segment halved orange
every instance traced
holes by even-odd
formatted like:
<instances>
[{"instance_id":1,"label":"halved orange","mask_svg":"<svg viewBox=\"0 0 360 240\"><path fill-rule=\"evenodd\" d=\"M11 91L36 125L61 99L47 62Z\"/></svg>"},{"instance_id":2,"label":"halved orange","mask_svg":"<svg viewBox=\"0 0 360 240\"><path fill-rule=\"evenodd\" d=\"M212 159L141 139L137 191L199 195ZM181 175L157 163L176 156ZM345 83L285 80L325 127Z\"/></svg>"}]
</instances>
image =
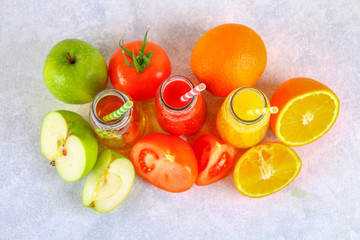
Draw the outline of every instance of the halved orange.
<instances>
[{"instance_id":1,"label":"halved orange","mask_svg":"<svg viewBox=\"0 0 360 240\"><path fill-rule=\"evenodd\" d=\"M237 190L245 196L256 198L265 197L282 189L291 183L299 173L302 165L301 160L294 150L284 144L275 142L271 142L258 145L251 148L241 156L236 165L234 171L234 180Z\"/></svg>"},{"instance_id":2,"label":"halved orange","mask_svg":"<svg viewBox=\"0 0 360 240\"><path fill-rule=\"evenodd\" d=\"M340 103L338 98L332 90L323 84L315 80L307 78L295 78L287 81L280 85L276 90L271 100L271 106L275 106L279 108L279 113L271 116L270 121L271 127L279 140L284 143L290 146L301 146L312 142L318 139L326 133L334 124L339 113Z\"/></svg>"}]
</instances>

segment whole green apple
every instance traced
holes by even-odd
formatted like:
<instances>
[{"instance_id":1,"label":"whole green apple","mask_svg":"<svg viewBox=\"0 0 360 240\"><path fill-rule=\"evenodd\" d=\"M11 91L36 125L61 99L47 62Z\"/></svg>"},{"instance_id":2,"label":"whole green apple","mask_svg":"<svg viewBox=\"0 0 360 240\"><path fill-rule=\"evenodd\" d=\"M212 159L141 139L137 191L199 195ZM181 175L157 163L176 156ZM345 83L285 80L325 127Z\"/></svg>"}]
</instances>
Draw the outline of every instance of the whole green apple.
<instances>
[{"instance_id":1,"label":"whole green apple","mask_svg":"<svg viewBox=\"0 0 360 240\"><path fill-rule=\"evenodd\" d=\"M49 91L58 99L66 103L73 104L83 104L92 101L97 93L105 89L108 80L107 65L103 57L97 49L90 44L82 40L74 39L66 39L56 44L50 51L47 56L43 69L43 75L45 83Z\"/></svg>"},{"instance_id":2,"label":"whole green apple","mask_svg":"<svg viewBox=\"0 0 360 240\"><path fill-rule=\"evenodd\" d=\"M55 166L60 177L69 182L76 181L88 173L93 167L96 161L98 153L98 144L89 123L76 113L64 110L49 112L44 118L41 129L40 140L41 151L44 156L51 161L51 165Z\"/></svg>"}]
</instances>

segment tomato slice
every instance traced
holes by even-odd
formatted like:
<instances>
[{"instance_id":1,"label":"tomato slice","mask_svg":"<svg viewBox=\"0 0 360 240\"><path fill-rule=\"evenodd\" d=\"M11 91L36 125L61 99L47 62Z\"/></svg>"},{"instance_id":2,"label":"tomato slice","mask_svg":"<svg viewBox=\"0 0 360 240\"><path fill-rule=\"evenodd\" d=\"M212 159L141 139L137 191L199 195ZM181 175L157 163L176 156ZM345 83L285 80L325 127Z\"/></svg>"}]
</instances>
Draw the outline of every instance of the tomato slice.
<instances>
[{"instance_id":1,"label":"tomato slice","mask_svg":"<svg viewBox=\"0 0 360 240\"><path fill-rule=\"evenodd\" d=\"M198 168L199 173L195 183L200 186L207 185L214 183L220 180L228 175L231 171L235 163L236 153L237 155L236 148L229 144L225 143L219 139L214 136L208 134L204 134L196 139L192 146L193 149L198 162Z\"/></svg>"},{"instance_id":2,"label":"tomato slice","mask_svg":"<svg viewBox=\"0 0 360 240\"><path fill-rule=\"evenodd\" d=\"M136 171L143 179L157 187L166 191L173 192L182 192L191 188L194 183L197 176L198 169L195 155L190 145L181 138L161 133L153 133L139 140L132 148L130 157Z\"/></svg>"}]
</instances>

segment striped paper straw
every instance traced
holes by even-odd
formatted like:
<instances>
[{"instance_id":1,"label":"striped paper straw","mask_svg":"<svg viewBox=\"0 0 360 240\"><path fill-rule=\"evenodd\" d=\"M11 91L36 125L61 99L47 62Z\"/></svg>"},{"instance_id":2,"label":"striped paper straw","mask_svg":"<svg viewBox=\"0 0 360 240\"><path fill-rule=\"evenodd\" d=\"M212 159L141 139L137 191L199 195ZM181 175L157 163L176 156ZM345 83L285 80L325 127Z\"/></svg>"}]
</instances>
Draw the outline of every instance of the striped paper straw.
<instances>
[{"instance_id":1,"label":"striped paper straw","mask_svg":"<svg viewBox=\"0 0 360 240\"><path fill-rule=\"evenodd\" d=\"M278 113L278 108L276 107L266 107L268 108L259 109L249 110L248 113L249 114L253 116L257 115L261 115L274 114Z\"/></svg>"},{"instance_id":2,"label":"striped paper straw","mask_svg":"<svg viewBox=\"0 0 360 240\"><path fill-rule=\"evenodd\" d=\"M182 96L181 97L181 101L185 102L186 101L187 101L197 95L201 92L205 90L206 86L204 83L202 83L196 86L196 87L192 89L188 92Z\"/></svg>"},{"instance_id":3,"label":"striped paper straw","mask_svg":"<svg viewBox=\"0 0 360 240\"><path fill-rule=\"evenodd\" d=\"M126 103L117 110L107 115L102 118L105 121L110 121L118 119L125 113L133 106L133 102L131 101L127 101Z\"/></svg>"}]
</instances>

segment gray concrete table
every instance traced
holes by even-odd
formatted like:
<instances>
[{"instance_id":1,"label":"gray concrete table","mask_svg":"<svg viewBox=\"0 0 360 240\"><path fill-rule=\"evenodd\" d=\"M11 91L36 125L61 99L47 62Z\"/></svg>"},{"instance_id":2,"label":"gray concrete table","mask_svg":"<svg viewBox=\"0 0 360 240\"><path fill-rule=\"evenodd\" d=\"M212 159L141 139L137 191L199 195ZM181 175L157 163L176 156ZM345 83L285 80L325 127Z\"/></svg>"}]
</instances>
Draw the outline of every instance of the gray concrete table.
<instances>
[{"instance_id":1,"label":"gray concrete table","mask_svg":"<svg viewBox=\"0 0 360 240\"><path fill-rule=\"evenodd\" d=\"M0 104L0 239L360 239L360 149L360 110L360 70L360 2L356 0L320 1L295 0L291 1L270 1L260 0L238 1L173 1L169 0L157 1L43 1L30 0L26 1L2 1L0 5L0 59ZM234 22L246 25L258 32L266 44L268 55L268 63L262 78L256 86L262 89L270 98L278 85L290 78L300 76L314 78L326 84L336 92L341 102L340 114L333 128L321 139L309 145L294 148L303 161L303 167L299 175L292 184L278 193L261 199L252 199L239 194L233 184L233 176L207 187L194 187L185 193L173 194L157 189L137 176L133 188L125 201L111 213L102 215L81 206L81 194L85 178L73 183L63 181L40 153L39 137L41 122L47 112L59 109L72 110L87 118L89 105L67 105L55 99L46 88L42 76L42 68L47 53L56 42L68 38L79 38L89 42L99 49L107 61L118 47L118 39L126 32L128 40L141 39L146 29L150 27L149 39L164 47L170 58L174 73L193 76L189 65L191 51L198 38L212 27L226 22ZM277 140L270 130L264 141Z\"/></svg>"}]
</instances>

